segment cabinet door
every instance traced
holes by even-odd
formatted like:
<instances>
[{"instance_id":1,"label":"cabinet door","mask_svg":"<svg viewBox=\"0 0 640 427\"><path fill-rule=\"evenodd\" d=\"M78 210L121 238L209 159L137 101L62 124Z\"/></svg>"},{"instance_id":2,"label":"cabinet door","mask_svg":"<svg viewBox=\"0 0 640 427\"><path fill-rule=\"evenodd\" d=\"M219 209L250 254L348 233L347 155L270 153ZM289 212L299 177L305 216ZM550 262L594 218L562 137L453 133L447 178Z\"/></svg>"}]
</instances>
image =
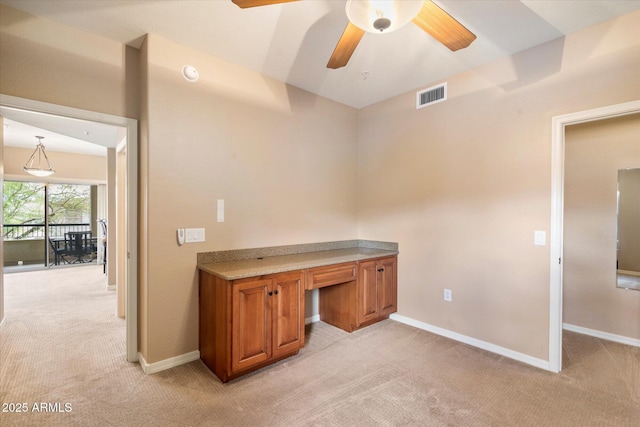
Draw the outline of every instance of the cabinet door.
<instances>
[{"instance_id":1,"label":"cabinet door","mask_svg":"<svg viewBox=\"0 0 640 427\"><path fill-rule=\"evenodd\" d=\"M368 321L377 319L379 315L378 304L377 268L376 261L368 261L360 264L358 291L358 325Z\"/></svg>"},{"instance_id":2,"label":"cabinet door","mask_svg":"<svg viewBox=\"0 0 640 427\"><path fill-rule=\"evenodd\" d=\"M387 258L379 261L377 266L378 276L379 304L380 316L387 316L397 310L397 258Z\"/></svg>"},{"instance_id":3,"label":"cabinet door","mask_svg":"<svg viewBox=\"0 0 640 427\"><path fill-rule=\"evenodd\" d=\"M273 358L289 353L295 352L300 348L304 331L304 301L303 276L303 272L296 272L294 273L277 275L274 279L272 302L273 308L273 328L272 332L273 346Z\"/></svg>"},{"instance_id":4,"label":"cabinet door","mask_svg":"<svg viewBox=\"0 0 640 427\"><path fill-rule=\"evenodd\" d=\"M236 372L268 360L271 356L271 309L269 292L273 280L262 280L240 281L233 284L232 295L232 332L231 355L231 371Z\"/></svg>"}]
</instances>

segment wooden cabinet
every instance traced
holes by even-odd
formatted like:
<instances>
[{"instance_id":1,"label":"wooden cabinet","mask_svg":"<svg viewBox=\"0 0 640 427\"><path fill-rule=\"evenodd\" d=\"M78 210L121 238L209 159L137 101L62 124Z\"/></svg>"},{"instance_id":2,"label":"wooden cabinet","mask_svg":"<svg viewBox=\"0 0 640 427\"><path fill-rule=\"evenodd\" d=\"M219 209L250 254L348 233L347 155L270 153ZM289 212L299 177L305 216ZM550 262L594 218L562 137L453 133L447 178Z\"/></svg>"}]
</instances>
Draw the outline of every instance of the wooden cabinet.
<instances>
[{"instance_id":1,"label":"wooden cabinet","mask_svg":"<svg viewBox=\"0 0 640 427\"><path fill-rule=\"evenodd\" d=\"M304 344L305 320L304 287L304 280L303 273L298 271L293 273L285 274L281 274L274 277L273 282L274 295L271 300L273 317L272 324L272 357L277 358L297 352Z\"/></svg>"},{"instance_id":2,"label":"wooden cabinet","mask_svg":"<svg viewBox=\"0 0 640 427\"><path fill-rule=\"evenodd\" d=\"M357 262L349 262L347 263L335 264L327 266L312 268L307 271L306 289L309 290L325 287L357 280Z\"/></svg>"},{"instance_id":3,"label":"wooden cabinet","mask_svg":"<svg viewBox=\"0 0 640 427\"><path fill-rule=\"evenodd\" d=\"M319 303L320 319L325 322L349 332L353 331L381 320L388 318L391 313L397 311L397 256L392 256L368 261L348 263L310 269L307 273L307 289L319 288Z\"/></svg>"},{"instance_id":4,"label":"wooden cabinet","mask_svg":"<svg viewBox=\"0 0 640 427\"><path fill-rule=\"evenodd\" d=\"M231 312L232 318L231 327L232 331L231 352L231 374L267 361L271 356L271 332L272 318L271 299L268 294L272 286L272 279L263 279L236 283L232 284L232 308Z\"/></svg>"},{"instance_id":5,"label":"wooden cabinet","mask_svg":"<svg viewBox=\"0 0 640 427\"><path fill-rule=\"evenodd\" d=\"M386 318L397 309L397 256L388 256L360 262L354 261L288 272L235 280L226 280L205 271L200 270L199 289L200 356L204 363L224 382L265 366L297 353L304 346L305 311L305 290L319 289L320 320L349 332L359 329Z\"/></svg>"},{"instance_id":6,"label":"wooden cabinet","mask_svg":"<svg viewBox=\"0 0 640 427\"><path fill-rule=\"evenodd\" d=\"M386 318L392 313L397 310L397 257L390 257L369 261L361 262L359 266L358 291L358 307L357 312L358 326L361 327Z\"/></svg>"},{"instance_id":7,"label":"wooden cabinet","mask_svg":"<svg viewBox=\"0 0 640 427\"><path fill-rule=\"evenodd\" d=\"M224 382L255 369L263 367L280 359L297 353L304 342L304 274L300 271L284 273L232 281L224 280L205 272L200 272L200 345L201 357L205 364Z\"/></svg>"}]
</instances>

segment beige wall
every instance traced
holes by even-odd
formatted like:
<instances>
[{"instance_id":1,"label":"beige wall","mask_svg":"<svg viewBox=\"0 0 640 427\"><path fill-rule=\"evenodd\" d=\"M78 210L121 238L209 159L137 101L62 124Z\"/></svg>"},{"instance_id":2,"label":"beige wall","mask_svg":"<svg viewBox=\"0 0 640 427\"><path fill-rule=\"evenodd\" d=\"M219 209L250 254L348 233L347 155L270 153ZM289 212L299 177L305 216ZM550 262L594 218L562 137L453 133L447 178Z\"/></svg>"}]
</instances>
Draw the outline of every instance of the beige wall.
<instances>
[{"instance_id":1,"label":"beige wall","mask_svg":"<svg viewBox=\"0 0 640 427\"><path fill-rule=\"evenodd\" d=\"M551 120L553 116L624 102L640 98L640 38L632 36L640 23L640 13L634 13L448 79L449 100L417 111L414 91L361 110L359 116L358 237L400 242L398 314L548 361L549 323L550 255L548 246L534 246L534 230L550 231ZM443 288L453 290L453 302L443 302Z\"/></svg>"},{"instance_id":2,"label":"beige wall","mask_svg":"<svg viewBox=\"0 0 640 427\"><path fill-rule=\"evenodd\" d=\"M0 4L0 54L2 58L0 69L0 93L35 100L126 117L137 117L137 104L126 96L128 70L126 60L128 49L122 44L96 36L47 20L41 19L9 7Z\"/></svg>"},{"instance_id":3,"label":"beige wall","mask_svg":"<svg viewBox=\"0 0 640 427\"><path fill-rule=\"evenodd\" d=\"M205 251L349 239L356 238L356 165L357 111L153 35L148 35L143 55L147 58L146 81L147 101L143 106L143 115L148 122L142 126L142 192L146 197L148 227L143 238L148 249L148 268L144 282L143 303L147 308L144 314L147 334L143 339L144 357L150 363L198 349L197 289L196 254ZM206 229L206 243L176 245L176 228L202 227ZM199 69L200 80L190 84L181 76L181 69L187 63ZM216 199L225 199L225 223L216 222Z\"/></svg>"},{"instance_id":4,"label":"beige wall","mask_svg":"<svg viewBox=\"0 0 640 427\"><path fill-rule=\"evenodd\" d=\"M640 115L635 115L570 126L565 131L564 275L563 280L564 323L633 338L640 339L640 292L628 291L616 287L616 207L618 170L640 166Z\"/></svg>"},{"instance_id":5,"label":"beige wall","mask_svg":"<svg viewBox=\"0 0 640 427\"><path fill-rule=\"evenodd\" d=\"M127 249L128 245L126 240L127 220L127 202L126 198L127 178L126 168L127 166L127 157L126 148L123 151L116 153L116 219L116 234L117 249L111 251L111 258L107 258L111 263L116 265L116 283L121 285L116 287L117 301L117 313L118 317L125 318L126 312L126 288L122 285L126 283L127 265Z\"/></svg>"},{"instance_id":6,"label":"beige wall","mask_svg":"<svg viewBox=\"0 0 640 427\"><path fill-rule=\"evenodd\" d=\"M23 166L32 154L36 144L34 143L33 149L20 148L8 146L4 147L5 155L5 179L27 179L36 181L85 183L90 184L106 182L107 176L107 162L106 157L71 153L56 152L46 151L51 164L56 173L45 180L34 177L23 170Z\"/></svg>"},{"instance_id":7,"label":"beige wall","mask_svg":"<svg viewBox=\"0 0 640 427\"><path fill-rule=\"evenodd\" d=\"M400 243L399 310L404 315L543 359L548 358L549 247L533 247L533 230L548 230L550 206L550 125L552 116L639 98L638 70L640 51L634 29L640 24L640 13L633 14L449 79L449 101L416 112L414 92L357 111L152 35L140 51L0 6L0 93L140 119L140 350L149 363L197 350L197 320L196 253L213 250L358 238L396 241ZM177 246L174 231L180 227L205 227L207 243ZM195 65L201 74L198 83L187 83L179 74L185 64ZM215 222L217 198L226 199L226 222ZM453 288L453 303L442 302L442 288Z\"/></svg>"}]
</instances>

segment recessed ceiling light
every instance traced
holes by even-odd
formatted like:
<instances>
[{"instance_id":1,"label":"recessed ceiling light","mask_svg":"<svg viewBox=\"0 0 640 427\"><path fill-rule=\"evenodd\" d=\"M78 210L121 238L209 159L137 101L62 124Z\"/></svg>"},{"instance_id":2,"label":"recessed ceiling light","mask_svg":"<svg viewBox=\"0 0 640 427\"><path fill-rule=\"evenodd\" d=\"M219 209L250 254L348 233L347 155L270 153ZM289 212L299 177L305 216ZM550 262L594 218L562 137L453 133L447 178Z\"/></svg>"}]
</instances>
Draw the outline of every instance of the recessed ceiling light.
<instances>
[{"instance_id":1,"label":"recessed ceiling light","mask_svg":"<svg viewBox=\"0 0 640 427\"><path fill-rule=\"evenodd\" d=\"M196 68L190 65L185 65L182 70L183 77L188 81L191 82L195 82L198 80L199 76L198 72Z\"/></svg>"}]
</instances>

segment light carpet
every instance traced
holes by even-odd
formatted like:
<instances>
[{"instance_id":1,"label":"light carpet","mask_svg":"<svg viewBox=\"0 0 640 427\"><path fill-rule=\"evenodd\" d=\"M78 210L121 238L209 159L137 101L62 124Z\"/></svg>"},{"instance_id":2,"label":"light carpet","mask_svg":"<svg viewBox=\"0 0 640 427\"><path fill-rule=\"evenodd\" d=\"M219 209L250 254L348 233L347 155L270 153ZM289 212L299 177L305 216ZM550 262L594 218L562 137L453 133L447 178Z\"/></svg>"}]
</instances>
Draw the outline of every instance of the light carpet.
<instances>
[{"instance_id":1,"label":"light carpet","mask_svg":"<svg viewBox=\"0 0 640 427\"><path fill-rule=\"evenodd\" d=\"M85 267L5 275L6 322L0 327L0 395L4 411L11 404L26 404L26 413L0 412L1 426L437 426L640 426L640 349L565 331L563 371L557 375L390 320L350 334L318 321L307 328L307 345L294 357L224 385L199 361L147 376L139 366L125 361L125 322L115 316L115 292L105 290L105 280L100 267ZM52 412L34 411L43 401Z\"/></svg>"}]
</instances>

